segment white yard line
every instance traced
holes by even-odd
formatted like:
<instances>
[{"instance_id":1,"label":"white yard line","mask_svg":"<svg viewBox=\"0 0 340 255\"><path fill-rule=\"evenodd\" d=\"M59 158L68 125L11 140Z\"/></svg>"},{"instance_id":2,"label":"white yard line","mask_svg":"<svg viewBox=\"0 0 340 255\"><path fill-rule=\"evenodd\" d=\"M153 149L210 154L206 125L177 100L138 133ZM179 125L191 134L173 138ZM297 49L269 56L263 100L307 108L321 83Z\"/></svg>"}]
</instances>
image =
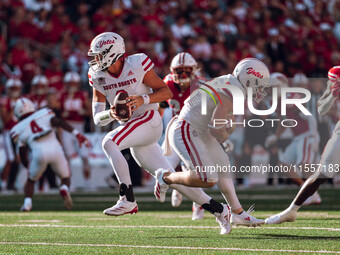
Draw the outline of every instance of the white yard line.
<instances>
[{"instance_id":1,"label":"white yard line","mask_svg":"<svg viewBox=\"0 0 340 255\"><path fill-rule=\"evenodd\" d=\"M63 228L170 228L193 229L217 229L221 227L215 226L168 226L164 225L160 226L154 225L156 226L150 225L112 225L114 226L106 225L66 225L46 224L0 224L0 227L40 227ZM340 228L333 228L311 227L256 227L258 228L251 227L240 226L236 228L257 229L279 229L302 230L315 230L336 231L340 231Z\"/></svg>"},{"instance_id":2,"label":"white yard line","mask_svg":"<svg viewBox=\"0 0 340 255\"><path fill-rule=\"evenodd\" d=\"M0 242L0 244L7 245L34 245L57 246L74 246L97 247L109 247L132 248L141 248L164 249L170 249L193 250L211 250L234 251L242 251L265 252L274 252L297 253L311 253L336 254L340 254L340 251L315 250L301 250L271 249L267 249L237 248L233 248L211 247L187 247L167 246L163 246L141 245L125 245L103 244L83 244L61 243L46 243L24 242Z\"/></svg>"},{"instance_id":3,"label":"white yard line","mask_svg":"<svg viewBox=\"0 0 340 255\"><path fill-rule=\"evenodd\" d=\"M59 223L63 221L60 220L19 220L19 222L25 222L40 223Z\"/></svg>"}]
</instances>

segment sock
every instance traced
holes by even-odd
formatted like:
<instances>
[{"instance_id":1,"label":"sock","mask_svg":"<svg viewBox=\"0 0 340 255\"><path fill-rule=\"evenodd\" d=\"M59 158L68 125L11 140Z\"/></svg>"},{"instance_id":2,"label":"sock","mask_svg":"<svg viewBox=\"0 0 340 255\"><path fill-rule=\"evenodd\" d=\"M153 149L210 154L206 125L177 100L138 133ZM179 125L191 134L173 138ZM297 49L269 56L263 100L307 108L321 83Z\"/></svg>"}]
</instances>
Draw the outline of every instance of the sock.
<instances>
[{"instance_id":1,"label":"sock","mask_svg":"<svg viewBox=\"0 0 340 255\"><path fill-rule=\"evenodd\" d=\"M241 215L244 211L243 209L242 212L238 213L238 215Z\"/></svg>"},{"instance_id":2,"label":"sock","mask_svg":"<svg viewBox=\"0 0 340 255\"><path fill-rule=\"evenodd\" d=\"M65 184L64 183L61 187L60 185L60 189L64 189L68 191L69 189L69 187Z\"/></svg>"},{"instance_id":3,"label":"sock","mask_svg":"<svg viewBox=\"0 0 340 255\"><path fill-rule=\"evenodd\" d=\"M194 188L176 184L172 184L168 187L175 189L190 200L200 205L207 203L211 200L211 197L206 194L201 188Z\"/></svg>"},{"instance_id":4,"label":"sock","mask_svg":"<svg viewBox=\"0 0 340 255\"><path fill-rule=\"evenodd\" d=\"M223 205L219 203L213 199L211 199L208 205L207 203L201 205L202 207L203 208L213 214L216 213L222 213L223 211Z\"/></svg>"},{"instance_id":5,"label":"sock","mask_svg":"<svg viewBox=\"0 0 340 255\"><path fill-rule=\"evenodd\" d=\"M27 196L24 200L24 204L30 204L31 206L32 202L32 198L28 197Z\"/></svg>"},{"instance_id":6,"label":"sock","mask_svg":"<svg viewBox=\"0 0 340 255\"><path fill-rule=\"evenodd\" d=\"M242 207L237 197L233 182L232 178L229 177L231 176L224 175L220 174L222 175L219 175L219 179L217 184L220 191L230 206L232 211L234 211Z\"/></svg>"},{"instance_id":7,"label":"sock","mask_svg":"<svg viewBox=\"0 0 340 255\"><path fill-rule=\"evenodd\" d=\"M125 194L127 201L132 202L136 201L135 200L133 190L132 184L131 186L130 184L128 188L127 185L123 183L121 184L120 185L119 190L120 196L124 196Z\"/></svg>"},{"instance_id":8,"label":"sock","mask_svg":"<svg viewBox=\"0 0 340 255\"><path fill-rule=\"evenodd\" d=\"M194 202L193 203L193 208L202 209L204 208L200 205Z\"/></svg>"},{"instance_id":9,"label":"sock","mask_svg":"<svg viewBox=\"0 0 340 255\"><path fill-rule=\"evenodd\" d=\"M296 211L297 212L300 208L302 206L295 205L293 202L288 208L289 210Z\"/></svg>"},{"instance_id":10,"label":"sock","mask_svg":"<svg viewBox=\"0 0 340 255\"><path fill-rule=\"evenodd\" d=\"M103 149L106 155L109 160L118 180L119 184L123 183L127 185L128 186L132 184L130 176L128 164L125 158L119 149L116 143L115 143L110 139L104 139L103 142Z\"/></svg>"}]
</instances>

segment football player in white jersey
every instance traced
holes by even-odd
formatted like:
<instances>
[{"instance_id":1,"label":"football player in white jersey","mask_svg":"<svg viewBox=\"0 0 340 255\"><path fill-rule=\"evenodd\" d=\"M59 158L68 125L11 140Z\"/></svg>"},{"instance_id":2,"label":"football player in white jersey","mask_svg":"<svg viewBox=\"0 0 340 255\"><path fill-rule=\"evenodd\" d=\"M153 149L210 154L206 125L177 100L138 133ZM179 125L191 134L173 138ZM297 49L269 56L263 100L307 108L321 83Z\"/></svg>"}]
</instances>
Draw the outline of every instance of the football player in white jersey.
<instances>
[{"instance_id":1,"label":"football player in white jersey","mask_svg":"<svg viewBox=\"0 0 340 255\"><path fill-rule=\"evenodd\" d=\"M162 121L158 109L158 103L166 100L172 97L172 93L163 81L153 70L153 62L144 54L136 54L126 57L124 40L119 34L108 32L97 35L92 41L88 55L95 58L89 62L90 68L88 75L90 84L93 88L93 99L92 104L93 118L96 125L103 126L115 120L119 121L121 125L106 135L102 142L103 149L109 159L120 185L119 192L120 197L117 203L113 206L103 211L105 215L118 216L130 213L135 213L139 210L134 196L127 162L120 151L129 147L133 157L140 166L154 175L157 169L167 169L175 171L164 157L162 150L158 143L162 130ZM226 234L230 232L230 226L228 218L229 212L229 206L221 204L212 199L201 190L178 185L169 186L178 190L191 200L201 205L215 215L217 221L221 227L221 234ZM116 115L113 103L116 94L124 90L129 94L129 105L133 110L132 118L125 122L121 121ZM165 193L160 190L157 199L164 203ZM110 109L105 111L106 101L111 105Z\"/></svg>"},{"instance_id":2,"label":"football player in white jersey","mask_svg":"<svg viewBox=\"0 0 340 255\"><path fill-rule=\"evenodd\" d=\"M180 157L190 171L173 173L166 170L157 170L156 175L157 179L155 187L161 186L164 193L170 184L180 184L192 187L201 187L208 188L213 186L217 183L222 194L228 202L238 208L242 208L238 200L233 186L232 179L228 171L208 171L209 166L211 170L214 166L226 167L230 165L229 158L223 149L220 144L226 141L236 126L230 127L224 123L214 125L213 120L217 119L224 120L228 120L228 125L233 117L233 102L235 99L230 91L235 91L235 86L238 92L244 95L247 87L252 87L253 97L257 102L261 101L266 94L264 90L269 84L269 71L266 65L258 59L252 58L246 58L239 62L235 68L232 76L231 74L218 77L204 84L204 88L195 90L186 101L178 117L173 121L168 131L168 136L166 141L171 147ZM231 214L231 222L237 225L250 225L246 222L254 221L254 225L264 224L263 220L257 219L241 210L241 215ZM211 96L206 99L206 114L202 114L202 93L206 93L207 90Z\"/></svg>"},{"instance_id":3,"label":"football player in white jersey","mask_svg":"<svg viewBox=\"0 0 340 255\"><path fill-rule=\"evenodd\" d=\"M165 82L171 90L174 96L173 98L169 100L169 104L173 110L173 117L179 114L181 109L184 105L185 100L190 96L190 92L194 91L197 86L202 82L206 82L204 79L196 76L197 64L196 60L188 53L182 52L176 55L173 59L170 66L171 73L167 75L164 79ZM233 183L231 182L229 187L228 185L229 192L226 193L227 199L230 203L233 216L233 220L232 224L238 225L241 223L244 225L255 225L259 222L264 222L245 213L236 195ZM186 171L186 166L179 164L182 160L173 149L171 153L167 153L166 158L174 169L179 165ZM199 220L204 218L204 208L193 202L192 211L192 220ZM172 205L175 207L179 206L182 200L182 195L178 191L174 189L171 198ZM230 146L230 142L228 139L227 142L224 146ZM166 146L164 142L162 148L166 151ZM249 221L243 221L243 219L249 217ZM226 153L224 157L228 157Z\"/></svg>"},{"instance_id":4,"label":"football player in white jersey","mask_svg":"<svg viewBox=\"0 0 340 255\"><path fill-rule=\"evenodd\" d=\"M12 139L17 145L22 164L28 169L28 177L24 189L25 196L24 203L20 210L23 211L31 211L32 207L32 198L34 191L34 184L41 176L49 164L55 172L61 178L60 195L62 196L66 208L71 210L73 203L69 192L70 180L70 172L68 164L61 146L55 135L54 127L60 127L76 136L80 145L83 144L90 146L88 140L78 131L64 121L56 117L53 111L48 108L44 108L37 111L32 101L26 98L20 98L15 102L14 113L19 121L11 130L10 134ZM28 158L28 150L30 154Z\"/></svg>"},{"instance_id":5,"label":"football player in white jersey","mask_svg":"<svg viewBox=\"0 0 340 255\"><path fill-rule=\"evenodd\" d=\"M318 171L307 179L294 199L289 207L285 210L277 214L270 217L265 220L266 224L279 224L283 222L294 222L297 216L297 212L304 202L317 191L320 185L326 182L328 178L332 178L339 171L340 161L340 121L338 121L334 129L331 137L328 141L321 156L320 167ZM318 110L319 114L324 115L328 113L333 105L338 99L340 95L340 66L334 66L329 70L328 75L327 89L318 101Z\"/></svg>"}]
</instances>

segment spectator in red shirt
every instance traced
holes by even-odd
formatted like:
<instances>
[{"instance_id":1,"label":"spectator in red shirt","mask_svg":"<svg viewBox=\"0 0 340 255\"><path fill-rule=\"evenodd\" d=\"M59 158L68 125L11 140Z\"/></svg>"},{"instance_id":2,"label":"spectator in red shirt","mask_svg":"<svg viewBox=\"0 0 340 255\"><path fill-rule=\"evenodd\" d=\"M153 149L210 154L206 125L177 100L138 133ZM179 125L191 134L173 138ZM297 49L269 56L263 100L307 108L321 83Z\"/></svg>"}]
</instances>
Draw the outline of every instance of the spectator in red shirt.
<instances>
[{"instance_id":1,"label":"spectator in red shirt","mask_svg":"<svg viewBox=\"0 0 340 255\"><path fill-rule=\"evenodd\" d=\"M56 59L53 59L51 64L47 70L46 70L45 74L49 81L49 89L53 91L58 94L60 94L63 90L63 79L62 64L61 60L54 58Z\"/></svg>"}]
</instances>

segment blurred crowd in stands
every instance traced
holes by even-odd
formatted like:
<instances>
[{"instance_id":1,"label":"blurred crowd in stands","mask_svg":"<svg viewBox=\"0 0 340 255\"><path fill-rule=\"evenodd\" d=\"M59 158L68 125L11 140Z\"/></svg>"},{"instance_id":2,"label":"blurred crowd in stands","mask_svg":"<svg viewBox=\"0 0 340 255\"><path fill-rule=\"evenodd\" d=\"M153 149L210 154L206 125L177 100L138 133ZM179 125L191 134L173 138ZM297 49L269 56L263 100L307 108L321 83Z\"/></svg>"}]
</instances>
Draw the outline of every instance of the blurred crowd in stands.
<instances>
[{"instance_id":1,"label":"blurred crowd in stands","mask_svg":"<svg viewBox=\"0 0 340 255\"><path fill-rule=\"evenodd\" d=\"M5 85L11 77L21 81L20 90L23 95L34 95L38 93L32 78L42 74L47 80L43 79L45 88L46 104L60 112L61 116L67 118L78 111L78 121L82 121L86 132L94 132L95 128L92 123L89 105L89 96L91 92L87 76L89 59L87 53L92 38L99 33L110 31L118 33L125 39L127 55L141 52L147 54L154 62L156 71L160 77L164 77L170 72L169 67L172 59L178 52L187 51L199 62L200 76L208 78L231 73L237 62L246 57L255 57L264 61L269 67L271 72L281 72L292 78L297 74L315 78L321 77L326 78L328 69L340 63L340 0L179 0L175 1L163 0L117 0L105 1L89 0L85 1L57 0L0 0L0 95L7 97L10 88ZM78 95L79 105L73 100L68 101L70 89L66 75L69 71L78 74L76 91L84 90ZM327 85L316 81L315 84L308 82L304 86L312 91L315 100L310 102L310 110L316 112L316 101L321 95ZM332 118L320 118L318 120L324 137L323 141L328 141ZM6 110L6 101L2 100L2 107ZM0 127L4 129L4 115ZM241 152L248 149L241 146ZM65 107L73 108L68 112ZM79 113L79 106L84 110Z\"/></svg>"},{"instance_id":2,"label":"blurred crowd in stands","mask_svg":"<svg viewBox=\"0 0 340 255\"><path fill-rule=\"evenodd\" d=\"M76 71L81 74L84 88L88 88L87 83L88 58L86 54L92 38L97 34L107 31L117 32L125 39L127 54L144 52L154 61L158 74L163 77L168 73L171 59L180 51L190 52L200 63L202 76L213 77L230 72L238 61L245 57L253 56L265 61L269 65L271 70L284 73L289 77L300 71L310 78L324 76L329 68L337 64L340 59L339 45L340 35L340 0L263 0L259 1L243 0L180 0L176 1L156 0L69 1L65 0L0 0L1 35L0 40L0 57L2 65L1 81L2 87L9 75L19 76L24 84L24 92L29 92L31 80L36 73L46 74L49 79L49 86L59 91L63 88L62 74L69 70ZM12 73L4 71L8 67Z\"/></svg>"}]
</instances>

